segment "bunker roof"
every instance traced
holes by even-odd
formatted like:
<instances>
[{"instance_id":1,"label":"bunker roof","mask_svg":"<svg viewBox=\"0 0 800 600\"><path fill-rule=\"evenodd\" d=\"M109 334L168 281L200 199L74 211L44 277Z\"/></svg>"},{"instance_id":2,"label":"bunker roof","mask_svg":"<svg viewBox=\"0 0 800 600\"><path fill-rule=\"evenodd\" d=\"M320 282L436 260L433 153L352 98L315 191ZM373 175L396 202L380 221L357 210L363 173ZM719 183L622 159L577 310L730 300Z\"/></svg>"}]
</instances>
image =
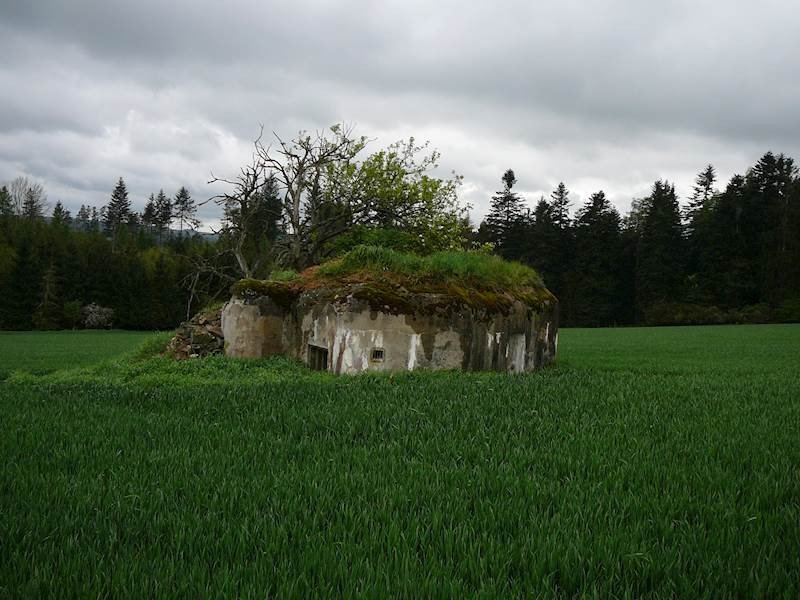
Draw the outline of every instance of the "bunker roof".
<instances>
[{"instance_id":1,"label":"bunker roof","mask_svg":"<svg viewBox=\"0 0 800 600\"><path fill-rule=\"evenodd\" d=\"M233 293L241 297L266 295L287 310L302 294L307 293L320 302L352 297L368 302L373 309L400 314L426 313L463 306L494 312L506 312L517 301L537 310L555 303L556 299L546 288L537 272L519 263L506 261L496 256L472 251L448 251L419 256L374 246L358 246L346 254L299 273L289 272L275 272L269 280L244 279L233 285Z\"/></svg>"}]
</instances>

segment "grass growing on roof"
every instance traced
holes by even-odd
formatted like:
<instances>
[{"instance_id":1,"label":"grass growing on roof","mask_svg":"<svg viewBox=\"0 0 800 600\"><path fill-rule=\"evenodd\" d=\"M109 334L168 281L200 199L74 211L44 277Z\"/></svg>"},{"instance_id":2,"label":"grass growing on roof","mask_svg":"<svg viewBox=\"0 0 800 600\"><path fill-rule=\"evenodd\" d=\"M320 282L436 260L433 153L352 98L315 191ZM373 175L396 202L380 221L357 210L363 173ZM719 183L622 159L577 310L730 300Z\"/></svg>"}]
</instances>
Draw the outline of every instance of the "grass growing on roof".
<instances>
[{"instance_id":1,"label":"grass growing on roof","mask_svg":"<svg viewBox=\"0 0 800 600\"><path fill-rule=\"evenodd\" d=\"M477 289L515 289L525 287L543 287L542 280L536 271L520 263L506 261L494 255L467 251L443 251L424 256L420 256L375 246L359 246L342 256L323 264L314 272L315 276L324 276L338 278L361 273L378 275L389 274L419 282L427 281L473 287Z\"/></svg>"},{"instance_id":2,"label":"grass growing on roof","mask_svg":"<svg viewBox=\"0 0 800 600\"><path fill-rule=\"evenodd\" d=\"M232 288L235 295L268 295L281 305L288 307L300 293L311 289L338 292L344 287L359 286L354 292L355 296L370 303L377 310L387 309L399 313L416 312L430 309L430 305L415 299L413 295L429 292L439 294L448 298L446 305L453 308L461 304L496 311L507 311L517 300L536 308L553 299L536 271L520 263L506 261L494 255L465 251L442 251L424 257L381 247L361 245L343 255L297 275L292 271L278 279L238 281Z\"/></svg>"}]
</instances>

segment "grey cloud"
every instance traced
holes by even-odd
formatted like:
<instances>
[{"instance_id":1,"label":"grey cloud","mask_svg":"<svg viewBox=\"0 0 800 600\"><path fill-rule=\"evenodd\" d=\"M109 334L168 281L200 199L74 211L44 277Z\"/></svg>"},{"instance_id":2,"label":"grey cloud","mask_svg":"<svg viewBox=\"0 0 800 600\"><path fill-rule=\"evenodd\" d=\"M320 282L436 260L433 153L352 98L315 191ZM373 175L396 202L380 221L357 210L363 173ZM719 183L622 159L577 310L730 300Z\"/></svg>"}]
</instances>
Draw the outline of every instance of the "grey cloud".
<instances>
[{"instance_id":1,"label":"grey cloud","mask_svg":"<svg viewBox=\"0 0 800 600\"><path fill-rule=\"evenodd\" d=\"M340 120L358 123L360 132L377 138L380 145L411 135L430 141L443 152L442 173L454 169L466 176L462 195L481 217L505 167L514 168L531 203L563 179L579 201L600 187L624 210L632 196L645 194L653 179L668 176L686 194L695 172L712 160L723 177L744 169L768 148L798 155L800 82L795 63L800 53L800 10L790 1L769 0L747 7L721 1L652 3L626 1L535 3L393 2L117 2L85 0L70 2L5 2L0 8L0 53L9 59L0 68L0 181L22 172L41 179L73 207L82 202L105 203L117 176L124 175L139 207L150 192L188 185L199 199L215 191L205 184L211 172L230 175L247 156L260 122L288 137L301 128L319 128ZM214 219L215 211L206 205L203 218Z\"/></svg>"}]
</instances>

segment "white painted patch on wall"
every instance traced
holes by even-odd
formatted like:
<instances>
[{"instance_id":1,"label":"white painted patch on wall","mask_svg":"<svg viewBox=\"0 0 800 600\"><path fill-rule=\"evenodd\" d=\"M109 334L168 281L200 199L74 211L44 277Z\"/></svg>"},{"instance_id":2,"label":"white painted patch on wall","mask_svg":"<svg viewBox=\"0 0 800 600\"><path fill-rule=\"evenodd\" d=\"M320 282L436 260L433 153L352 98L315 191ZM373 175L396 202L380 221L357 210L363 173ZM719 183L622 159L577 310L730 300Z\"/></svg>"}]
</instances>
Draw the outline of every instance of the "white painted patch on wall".
<instances>
[{"instance_id":1,"label":"white painted patch on wall","mask_svg":"<svg viewBox=\"0 0 800 600\"><path fill-rule=\"evenodd\" d=\"M408 365L408 370L413 370L416 365L416 359L417 347L421 339L421 335L415 333L410 335L409 342Z\"/></svg>"},{"instance_id":2,"label":"white painted patch on wall","mask_svg":"<svg viewBox=\"0 0 800 600\"><path fill-rule=\"evenodd\" d=\"M525 359L526 347L525 334L515 334L511 336L507 349L507 355L510 348L511 354L511 360L507 369L512 372L519 373L524 372L525 368Z\"/></svg>"}]
</instances>

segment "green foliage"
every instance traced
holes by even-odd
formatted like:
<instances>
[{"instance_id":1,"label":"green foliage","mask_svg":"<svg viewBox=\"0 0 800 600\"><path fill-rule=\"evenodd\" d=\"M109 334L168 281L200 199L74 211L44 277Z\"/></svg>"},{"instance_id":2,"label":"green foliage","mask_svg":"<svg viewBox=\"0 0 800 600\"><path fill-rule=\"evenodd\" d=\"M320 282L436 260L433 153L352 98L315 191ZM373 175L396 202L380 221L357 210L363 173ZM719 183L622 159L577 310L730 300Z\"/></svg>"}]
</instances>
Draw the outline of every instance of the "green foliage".
<instances>
[{"instance_id":1,"label":"green foliage","mask_svg":"<svg viewBox=\"0 0 800 600\"><path fill-rule=\"evenodd\" d=\"M401 252L419 253L419 240L415 235L407 231L394 228L373 228L362 226L357 226L350 231L339 236L330 244L329 250L334 257L345 253L360 245L377 246Z\"/></svg>"},{"instance_id":2,"label":"green foliage","mask_svg":"<svg viewBox=\"0 0 800 600\"><path fill-rule=\"evenodd\" d=\"M115 315L114 326L132 329L164 329L174 327L185 317L189 300L188 280L196 265L215 252L214 246L200 239L182 238L158 246L152 237L135 238L125 229L121 229L115 243L96 231L84 231L57 224L11 217L0 230L0 329L73 328L76 324L74 302L83 306L93 303L112 308ZM191 311L230 285L216 275L206 276L192 296ZM225 271L224 265L217 265L215 273Z\"/></svg>"},{"instance_id":3,"label":"green foliage","mask_svg":"<svg viewBox=\"0 0 800 600\"><path fill-rule=\"evenodd\" d=\"M790 298L780 304L775 311L774 318L777 322L792 323L800 323L800 297Z\"/></svg>"},{"instance_id":4,"label":"green foliage","mask_svg":"<svg viewBox=\"0 0 800 600\"><path fill-rule=\"evenodd\" d=\"M278 271L274 271L269 275L269 280L283 283L287 283L295 281L299 279L300 275L296 271L292 270L280 270Z\"/></svg>"},{"instance_id":5,"label":"green foliage","mask_svg":"<svg viewBox=\"0 0 800 600\"><path fill-rule=\"evenodd\" d=\"M505 257L511 253L519 255L512 233L523 218L524 200L516 193L511 190L517 181L513 170L509 169L502 175L503 190L497 192L492 197L489 212L485 220L487 235L486 241L491 242Z\"/></svg>"},{"instance_id":6,"label":"green foliage","mask_svg":"<svg viewBox=\"0 0 800 600\"><path fill-rule=\"evenodd\" d=\"M140 361L149 359L161 355L164 351L168 343L175 333L171 331L153 334L143 340L138 347L130 355L131 361Z\"/></svg>"},{"instance_id":7,"label":"green foliage","mask_svg":"<svg viewBox=\"0 0 800 600\"><path fill-rule=\"evenodd\" d=\"M82 306L80 300L70 300L72 301L65 302L63 306L63 319L64 323L67 328L75 329L80 325L81 319L81 310Z\"/></svg>"},{"instance_id":8,"label":"green foliage","mask_svg":"<svg viewBox=\"0 0 800 600\"><path fill-rule=\"evenodd\" d=\"M338 377L310 371L290 360L232 360L221 357L177 362L162 358L112 359L96 366L39 377L16 375L0 386L0 540L0 593L13 597L59 595L68 597L153 596L177 588L189 596L554 597L797 597L800 478L792 476L800 459L796 425L800 412L796 357L800 327L792 326L562 330L559 366L534 375L417 372L395 376ZM19 354L19 346L0 335L0 353ZM31 349L48 351L42 340L65 334L23 334L40 340ZM125 336L120 332L101 332L91 336Z\"/></svg>"},{"instance_id":9,"label":"green foliage","mask_svg":"<svg viewBox=\"0 0 800 600\"><path fill-rule=\"evenodd\" d=\"M341 257L323 264L316 270L315 275L329 277L341 277L364 272L377 275L390 274L418 282L432 282L458 284L482 289L511 290L527 287L542 287L542 280L534 270L519 263L506 261L498 257L479 252L459 251L443 251L424 256L399 252L390 249L372 246L359 246Z\"/></svg>"},{"instance_id":10,"label":"green foliage","mask_svg":"<svg viewBox=\"0 0 800 600\"><path fill-rule=\"evenodd\" d=\"M683 278L683 242L680 212L674 185L660 180L654 183L648 202L638 242L636 272L636 302L638 310L642 311L652 304L668 302L681 297L681 286Z\"/></svg>"}]
</instances>

